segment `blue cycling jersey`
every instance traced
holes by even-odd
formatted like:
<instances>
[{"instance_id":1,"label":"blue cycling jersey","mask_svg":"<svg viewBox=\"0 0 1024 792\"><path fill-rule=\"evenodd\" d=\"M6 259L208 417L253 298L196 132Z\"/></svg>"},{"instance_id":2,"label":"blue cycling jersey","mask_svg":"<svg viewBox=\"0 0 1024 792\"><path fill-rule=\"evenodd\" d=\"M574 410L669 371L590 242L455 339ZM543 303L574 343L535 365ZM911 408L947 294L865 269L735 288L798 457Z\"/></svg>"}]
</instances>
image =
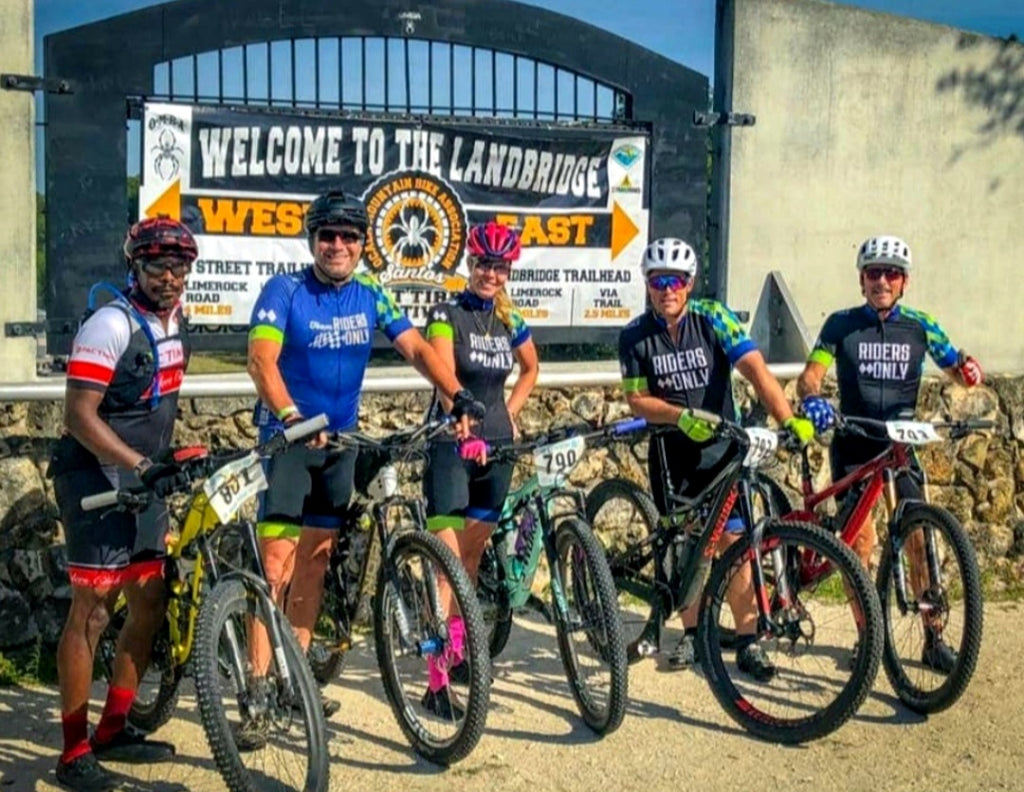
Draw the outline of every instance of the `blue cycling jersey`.
<instances>
[{"instance_id":1,"label":"blue cycling jersey","mask_svg":"<svg viewBox=\"0 0 1024 792\"><path fill-rule=\"evenodd\" d=\"M389 292L370 276L358 274L340 287L321 283L310 267L298 273L274 276L264 286L251 314L249 340L273 340L282 346L278 366L286 387L301 415L308 418L324 412L330 419L329 431L345 431L356 426L363 378L370 357L375 328L383 331L391 342L413 326ZM255 416L257 426L274 426L278 421L262 403L258 403Z\"/></svg>"}]
</instances>

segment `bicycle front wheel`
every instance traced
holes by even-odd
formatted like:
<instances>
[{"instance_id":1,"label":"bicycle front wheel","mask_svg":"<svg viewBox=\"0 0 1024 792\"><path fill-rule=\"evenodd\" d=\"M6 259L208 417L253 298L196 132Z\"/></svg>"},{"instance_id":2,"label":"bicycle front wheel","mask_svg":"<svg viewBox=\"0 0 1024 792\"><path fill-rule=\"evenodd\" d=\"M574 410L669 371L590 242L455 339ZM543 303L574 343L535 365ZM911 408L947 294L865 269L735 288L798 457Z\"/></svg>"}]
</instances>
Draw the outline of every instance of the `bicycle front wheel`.
<instances>
[{"instance_id":1,"label":"bicycle front wheel","mask_svg":"<svg viewBox=\"0 0 1024 792\"><path fill-rule=\"evenodd\" d=\"M387 697L400 727L418 755L438 764L448 765L467 757L482 736L488 706L491 678L486 631L474 588L462 565L449 548L436 537L418 530L397 535L380 570L374 601L375 648ZM452 593L452 607L446 612L438 602L438 582L446 579ZM464 636L461 648L451 638L453 616L462 618ZM464 671L457 682L446 673L461 661ZM431 684L431 677L447 679L446 685Z\"/></svg>"},{"instance_id":2,"label":"bicycle front wheel","mask_svg":"<svg viewBox=\"0 0 1024 792\"><path fill-rule=\"evenodd\" d=\"M564 602L556 603L559 649L572 694L587 725L598 734L607 734L618 728L624 717L628 693L628 666L614 583L601 547L587 524L578 518L570 517L559 523L555 537Z\"/></svg>"},{"instance_id":3,"label":"bicycle front wheel","mask_svg":"<svg viewBox=\"0 0 1024 792\"><path fill-rule=\"evenodd\" d=\"M707 679L716 698L731 717L755 736L775 742L791 744L817 739L836 730L854 714L867 696L877 674L882 644L882 621L879 603L868 574L850 549L824 530L806 523L767 521L755 555L750 535L745 535L725 550L713 565L702 599L698 633L698 651ZM757 596L767 609L767 619L759 620L750 568L759 556L766 589ZM738 643L736 650L723 648L719 633L724 629L736 630ZM813 580L801 580L802 568L795 560L806 559L818 572Z\"/></svg>"},{"instance_id":4,"label":"bicycle front wheel","mask_svg":"<svg viewBox=\"0 0 1024 792\"><path fill-rule=\"evenodd\" d=\"M652 538L658 526L658 513L651 496L635 483L627 479L613 478L601 482L590 491L586 498L586 518L605 553L616 591L620 624L626 646L634 646L647 629L654 600L655 580L654 552Z\"/></svg>"},{"instance_id":5,"label":"bicycle front wheel","mask_svg":"<svg viewBox=\"0 0 1024 792\"><path fill-rule=\"evenodd\" d=\"M200 717L217 766L230 792L327 792L329 775L326 729L317 685L290 625L275 605L238 579L219 582L202 602L194 650L196 688ZM270 617L276 621L282 644L269 650L263 662L248 649L255 629L267 630Z\"/></svg>"},{"instance_id":6,"label":"bicycle front wheel","mask_svg":"<svg viewBox=\"0 0 1024 792\"><path fill-rule=\"evenodd\" d=\"M976 667L983 631L983 597L976 555L966 533L949 511L924 503L908 505L883 552L877 582L885 623L884 665L888 678L901 701L912 710L925 714L941 712L957 701L967 688Z\"/></svg>"}]
</instances>

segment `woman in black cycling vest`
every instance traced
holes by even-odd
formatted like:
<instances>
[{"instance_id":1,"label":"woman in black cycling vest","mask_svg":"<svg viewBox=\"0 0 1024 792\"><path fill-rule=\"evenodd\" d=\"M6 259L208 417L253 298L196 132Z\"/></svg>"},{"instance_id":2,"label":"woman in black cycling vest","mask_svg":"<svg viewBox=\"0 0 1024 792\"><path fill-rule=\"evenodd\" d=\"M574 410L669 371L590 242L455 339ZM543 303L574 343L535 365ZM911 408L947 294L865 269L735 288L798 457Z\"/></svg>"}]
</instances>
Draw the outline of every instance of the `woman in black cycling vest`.
<instances>
[{"instance_id":1,"label":"woman in black cycling vest","mask_svg":"<svg viewBox=\"0 0 1024 792\"><path fill-rule=\"evenodd\" d=\"M428 525L459 557L475 583L481 555L499 516L511 482L512 464L486 461L486 444L509 440L516 434L515 421L537 380L538 356L529 330L505 289L513 262L519 259L521 244L517 230L494 222L472 226L467 239L470 272L467 290L433 308L428 316L426 335L439 357L450 365L460 383L485 404L487 411L475 438L458 446L452 441L433 445L424 476L424 491L427 502ZM450 693L446 670L430 660L430 687L424 699L424 707L445 717L461 717L461 707ZM455 664L459 663L464 630L461 617L452 616L450 627ZM519 376L506 402L504 386L515 362L519 364ZM435 392L430 417L438 417L451 406Z\"/></svg>"}]
</instances>

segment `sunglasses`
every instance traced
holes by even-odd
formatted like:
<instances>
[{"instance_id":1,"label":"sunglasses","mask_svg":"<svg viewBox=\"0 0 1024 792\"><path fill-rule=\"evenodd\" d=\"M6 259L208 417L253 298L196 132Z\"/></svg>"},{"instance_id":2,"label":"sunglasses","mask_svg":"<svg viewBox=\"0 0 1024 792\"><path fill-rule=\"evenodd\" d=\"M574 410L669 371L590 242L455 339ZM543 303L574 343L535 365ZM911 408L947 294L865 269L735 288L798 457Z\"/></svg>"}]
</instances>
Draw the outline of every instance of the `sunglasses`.
<instances>
[{"instance_id":1,"label":"sunglasses","mask_svg":"<svg viewBox=\"0 0 1024 792\"><path fill-rule=\"evenodd\" d=\"M317 237L318 241L328 244L333 243L336 239L340 238L343 243L352 244L364 242L365 238L364 234L350 230L346 230L320 229L317 233Z\"/></svg>"},{"instance_id":2,"label":"sunglasses","mask_svg":"<svg viewBox=\"0 0 1024 792\"><path fill-rule=\"evenodd\" d=\"M161 259L147 260L144 259L139 262L141 270L148 276L153 277L159 277L169 270L175 278L182 278L191 271L191 264L185 261Z\"/></svg>"},{"instance_id":3,"label":"sunglasses","mask_svg":"<svg viewBox=\"0 0 1024 792\"><path fill-rule=\"evenodd\" d=\"M896 268L870 268L864 270L865 278L870 281L877 281L883 277L890 282L896 281L903 278L905 274L903 270Z\"/></svg>"},{"instance_id":4,"label":"sunglasses","mask_svg":"<svg viewBox=\"0 0 1024 792\"><path fill-rule=\"evenodd\" d=\"M675 291L685 288L692 282L692 277L685 275L667 275L659 275L648 278L647 283L651 288L657 291L671 290Z\"/></svg>"},{"instance_id":5,"label":"sunglasses","mask_svg":"<svg viewBox=\"0 0 1024 792\"><path fill-rule=\"evenodd\" d=\"M496 275L503 276L509 276L511 271L511 266L508 262L498 259L479 259L475 261L474 267L484 270L492 270Z\"/></svg>"}]
</instances>

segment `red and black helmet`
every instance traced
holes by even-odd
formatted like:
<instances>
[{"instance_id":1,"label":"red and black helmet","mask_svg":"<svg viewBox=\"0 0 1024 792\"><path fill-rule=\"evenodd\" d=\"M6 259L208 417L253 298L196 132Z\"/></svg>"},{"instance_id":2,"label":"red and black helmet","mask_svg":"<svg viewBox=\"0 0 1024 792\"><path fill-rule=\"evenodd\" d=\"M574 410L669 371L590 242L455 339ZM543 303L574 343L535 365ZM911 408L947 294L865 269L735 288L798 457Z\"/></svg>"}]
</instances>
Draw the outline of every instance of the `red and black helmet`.
<instances>
[{"instance_id":1,"label":"red and black helmet","mask_svg":"<svg viewBox=\"0 0 1024 792\"><path fill-rule=\"evenodd\" d=\"M174 257L192 263L198 256L197 244L191 232L184 224L165 215L144 219L132 225L126 236L123 248L126 259L130 262L140 259L149 259L163 257Z\"/></svg>"},{"instance_id":2,"label":"red and black helmet","mask_svg":"<svg viewBox=\"0 0 1024 792\"><path fill-rule=\"evenodd\" d=\"M469 230L467 242L467 249L470 255L478 258L495 259L510 262L518 260L521 252L521 240L519 232L515 228L492 221L486 223L473 225Z\"/></svg>"}]
</instances>

